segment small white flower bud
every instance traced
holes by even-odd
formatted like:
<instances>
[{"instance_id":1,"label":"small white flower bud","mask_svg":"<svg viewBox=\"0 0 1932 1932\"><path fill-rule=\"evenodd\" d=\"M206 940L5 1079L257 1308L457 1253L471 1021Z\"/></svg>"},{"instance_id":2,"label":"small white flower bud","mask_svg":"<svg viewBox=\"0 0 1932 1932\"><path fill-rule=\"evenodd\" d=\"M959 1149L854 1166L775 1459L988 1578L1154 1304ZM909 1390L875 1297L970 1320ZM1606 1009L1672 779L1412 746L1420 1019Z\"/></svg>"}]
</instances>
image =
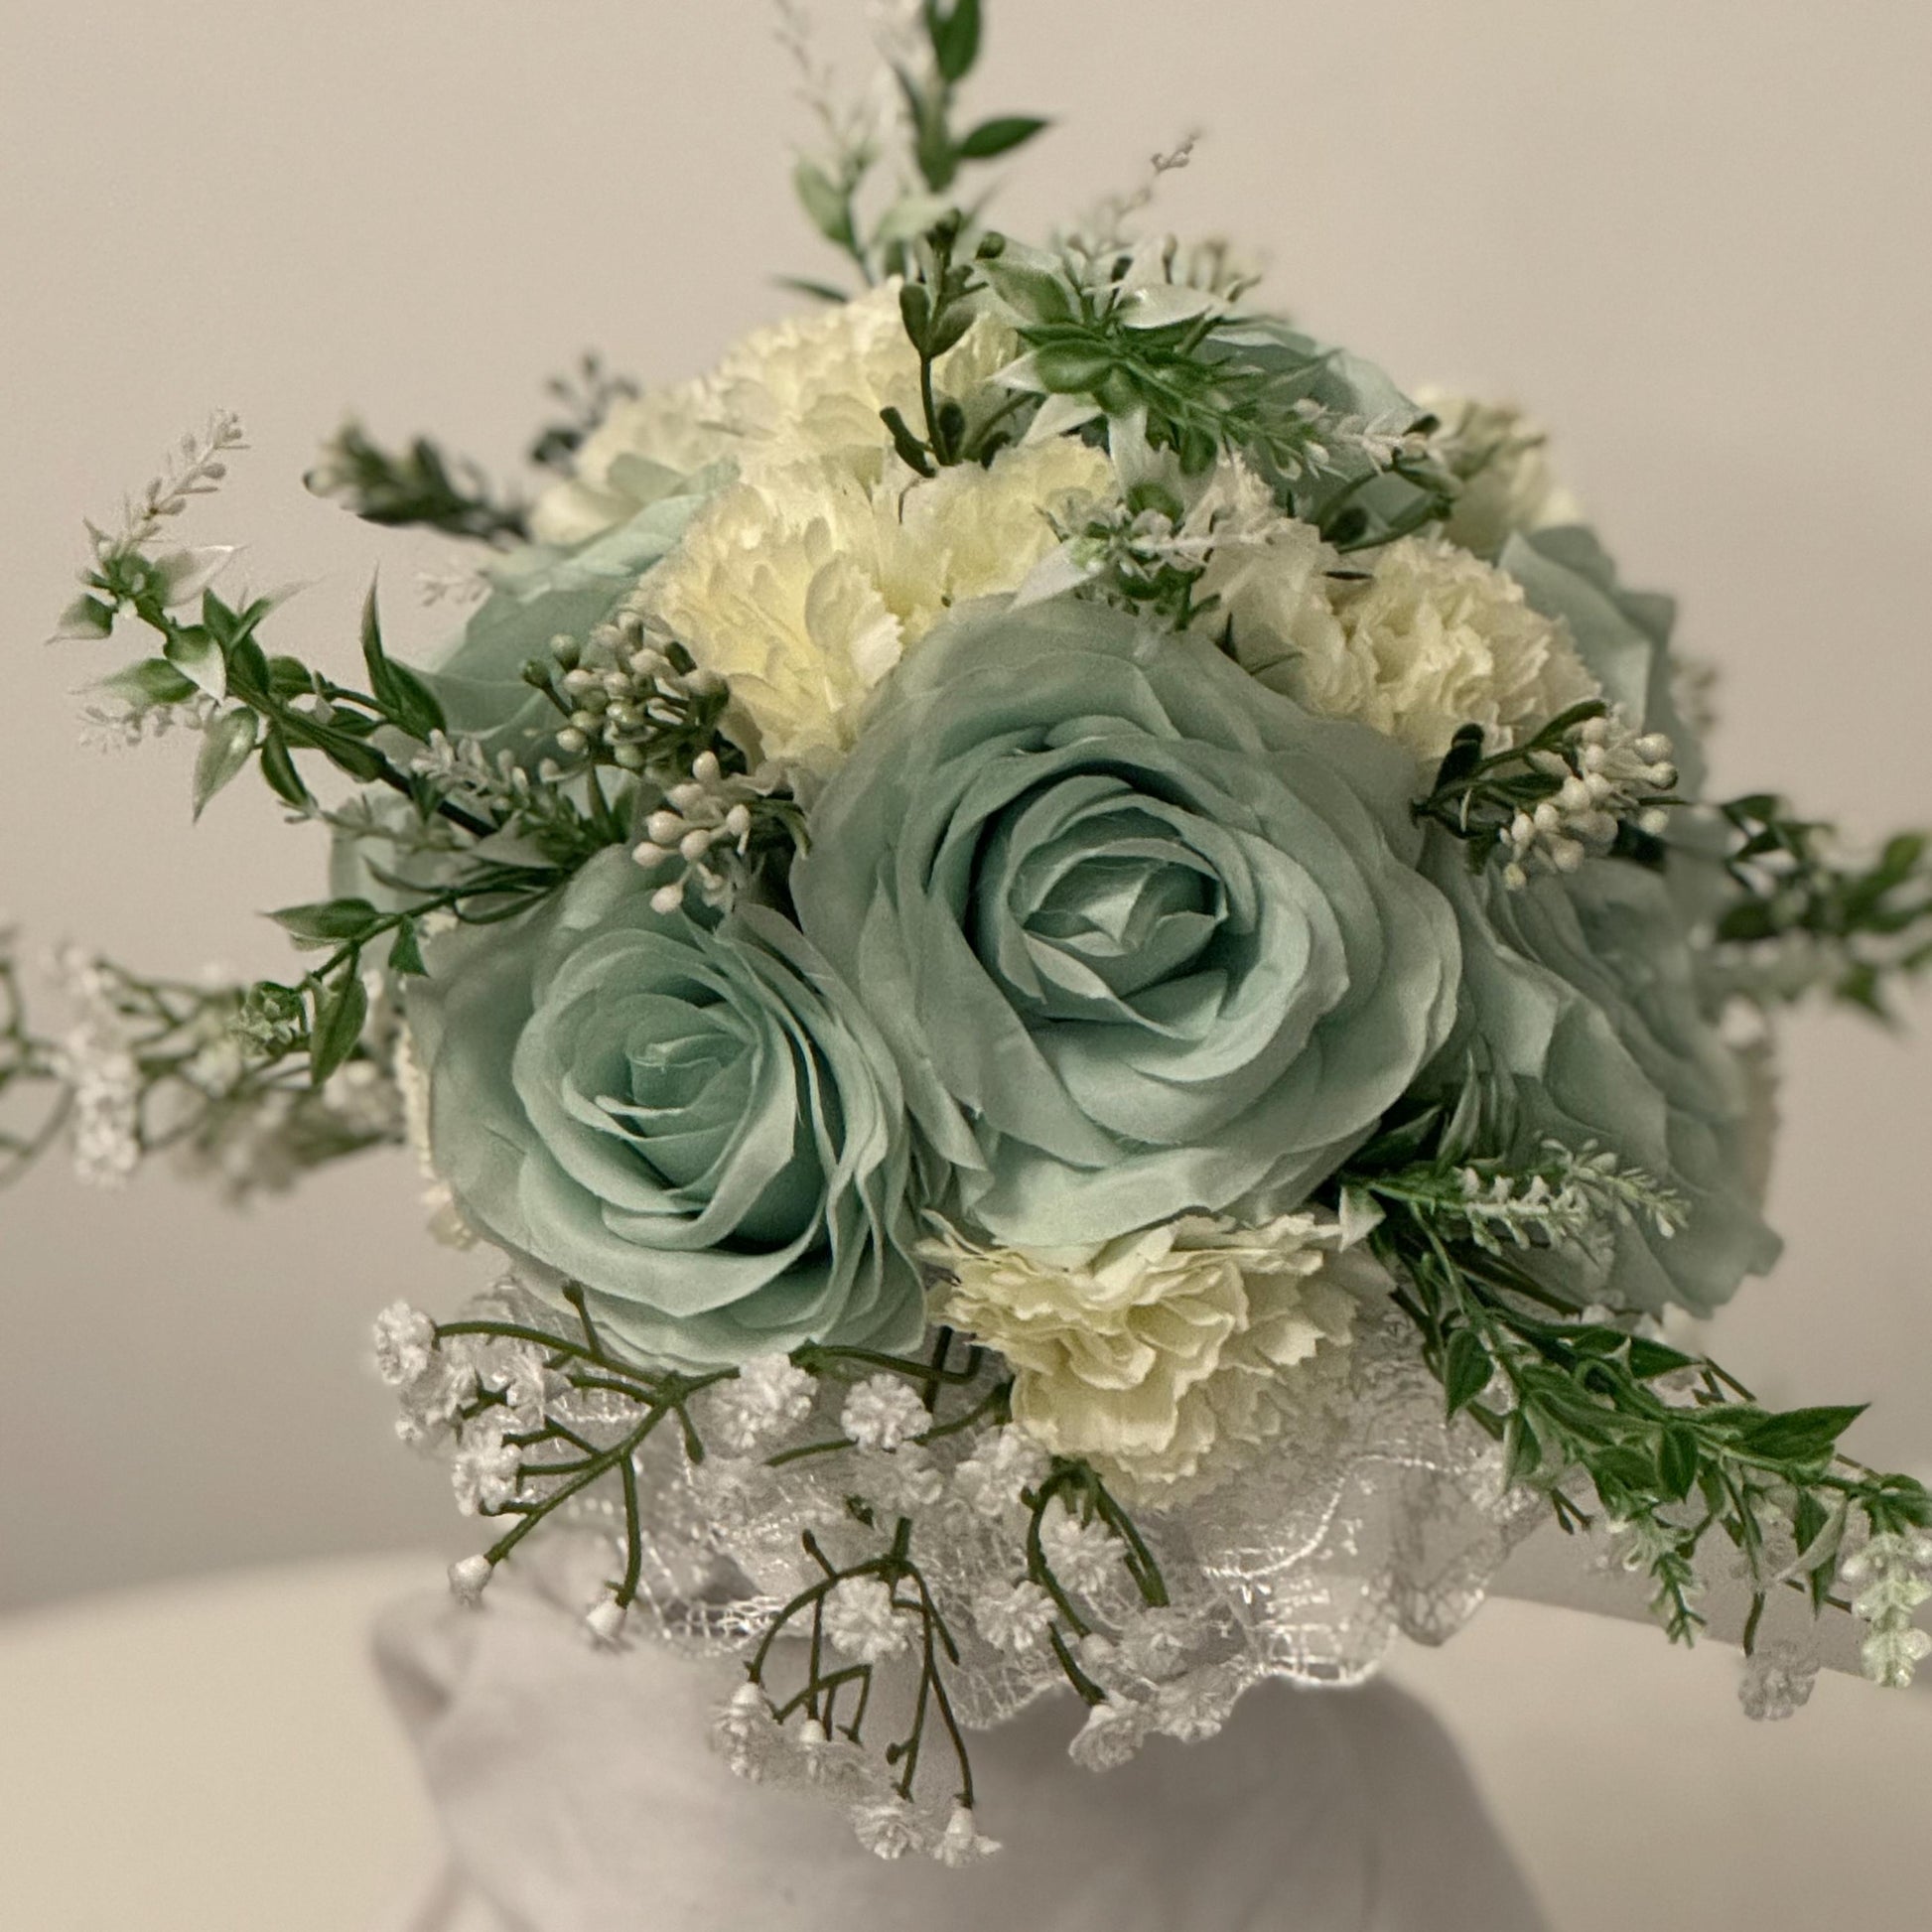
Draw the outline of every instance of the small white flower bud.
<instances>
[{"instance_id":1,"label":"small white flower bud","mask_svg":"<svg viewBox=\"0 0 1932 1932\"><path fill-rule=\"evenodd\" d=\"M1666 734L1654 733L1636 739L1633 749L1638 757L1653 764L1670 762L1674 755L1674 745Z\"/></svg>"},{"instance_id":2,"label":"small white flower bud","mask_svg":"<svg viewBox=\"0 0 1932 1932\"><path fill-rule=\"evenodd\" d=\"M686 828L683 820L674 812L661 809L651 813L646 821L645 829L649 838L657 844L667 847L675 846L683 836Z\"/></svg>"},{"instance_id":3,"label":"small white flower bud","mask_svg":"<svg viewBox=\"0 0 1932 1932\"><path fill-rule=\"evenodd\" d=\"M562 688L569 694L576 695L589 689L598 682L598 673L580 666L568 670L561 680Z\"/></svg>"},{"instance_id":4,"label":"small white flower bud","mask_svg":"<svg viewBox=\"0 0 1932 1932\"><path fill-rule=\"evenodd\" d=\"M1572 775L1562 786L1553 802L1561 813L1569 815L1587 810L1594 800L1590 787L1585 779Z\"/></svg>"},{"instance_id":5,"label":"small white flower bud","mask_svg":"<svg viewBox=\"0 0 1932 1932\"><path fill-rule=\"evenodd\" d=\"M472 1555L452 1565L447 1575L452 1593L459 1602L473 1607L479 1604L493 1575L493 1567L485 1556Z\"/></svg>"},{"instance_id":6,"label":"small white flower bud","mask_svg":"<svg viewBox=\"0 0 1932 1932\"><path fill-rule=\"evenodd\" d=\"M710 849L716 835L711 830L696 828L686 833L679 842L678 849L681 857L689 864L694 864L703 858Z\"/></svg>"},{"instance_id":7,"label":"small white flower bud","mask_svg":"<svg viewBox=\"0 0 1932 1932\"><path fill-rule=\"evenodd\" d=\"M604 1647L616 1647L622 1633L627 1617L627 1608L614 1597L606 1597L597 1603L587 1612L584 1621L594 1641Z\"/></svg>"},{"instance_id":8,"label":"small white flower bud","mask_svg":"<svg viewBox=\"0 0 1932 1932\"><path fill-rule=\"evenodd\" d=\"M1519 863L1512 861L1503 868L1503 876L1505 887L1511 891L1520 891L1527 887L1529 876L1524 867Z\"/></svg>"},{"instance_id":9,"label":"small white flower bud","mask_svg":"<svg viewBox=\"0 0 1932 1932\"><path fill-rule=\"evenodd\" d=\"M649 869L663 863L670 855L666 848L648 839L636 845L632 851L633 860L640 866Z\"/></svg>"},{"instance_id":10,"label":"small white flower bud","mask_svg":"<svg viewBox=\"0 0 1932 1932\"><path fill-rule=\"evenodd\" d=\"M635 745L622 745L618 748L615 754L615 760L621 768L634 772L642 769L646 761L642 750Z\"/></svg>"},{"instance_id":11,"label":"small white flower bud","mask_svg":"<svg viewBox=\"0 0 1932 1932\"><path fill-rule=\"evenodd\" d=\"M652 894L650 901L653 910L661 915L668 915L676 912L682 904L684 893L682 882L662 887Z\"/></svg>"},{"instance_id":12,"label":"small white flower bud","mask_svg":"<svg viewBox=\"0 0 1932 1932\"><path fill-rule=\"evenodd\" d=\"M1537 806L1531 822L1535 831L1548 835L1553 834L1561 829L1564 816L1563 808L1554 800L1544 800Z\"/></svg>"},{"instance_id":13,"label":"small white flower bud","mask_svg":"<svg viewBox=\"0 0 1932 1932\"><path fill-rule=\"evenodd\" d=\"M720 761L714 752L707 750L694 759L692 767L693 778L706 787L716 786L721 774Z\"/></svg>"},{"instance_id":14,"label":"small white flower bud","mask_svg":"<svg viewBox=\"0 0 1932 1932\"><path fill-rule=\"evenodd\" d=\"M734 805L727 814L725 822L725 831L733 838L741 841L749 837L752 827L752 815L748 804L741 802Z\"/></svg>"},{"instance_id":15,"label":"small white flower bud","mask_svg":"<svg viewBox=\"0 0 1932 1932\"><path fill-rule=\"evenodd\" d=\"M1661 837L1667 832L1670 822L1670 813L1662 807L1653 807L1640 813L1636 822L1641 831L1652 837Z\"/></svg>"},{"instance_id":16,"label":"small white flower bud","mask_svg":"<svg viewBox=\"0 0 1932 1932\"><path fill-rule=\"evenodd\" d=\"M580 755L587 750L589 741L587 735L575 725L563 727L556 735L557 745L568 755Z\"/></svg>"},{"instance_id":17,"label":"small white flower bud","mask_svg":"<svg viewBox=\"0 0 1932 1932\"><path fill-rule=\"evenodd\" d=\"M1579 871L1587 857L1586 846L1577 840L1565 838L1554 842L1550 849L1551 860L1558 871L1569 874Z\"/></svg>"}]
</instances>

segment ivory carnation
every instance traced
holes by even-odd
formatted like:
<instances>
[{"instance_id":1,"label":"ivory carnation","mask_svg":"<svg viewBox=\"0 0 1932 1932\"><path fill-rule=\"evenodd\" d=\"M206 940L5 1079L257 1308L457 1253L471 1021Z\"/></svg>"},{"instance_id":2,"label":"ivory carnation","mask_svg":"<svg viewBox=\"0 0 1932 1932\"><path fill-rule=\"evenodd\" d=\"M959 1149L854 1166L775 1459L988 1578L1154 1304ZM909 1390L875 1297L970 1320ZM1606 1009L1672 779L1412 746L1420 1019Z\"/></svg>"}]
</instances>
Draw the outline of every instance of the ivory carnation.
<instances>
[{"instance_id":1,"label":"ivory carnation","mask_svg":"<svg viewBox=\"0 0 1932 1932\"><path fill-rule=\"evenodd\" d=\"M780 321L744 337L711 373L617 405L578 453L572 478L548 490L533 509L532 529L541 542L575 544L622 523L692 475L727 460L745 471L820 459L868 484L881 479L893 447L880 412L894 406L910 422L920 420L919 359L904 331L895 279L847 303ZM1012 332L989 317L978 320L936 367L938 389L965 405L1018 350Z\"/></svg>"},{"instance_id":2,"label":"ivory carnation","mask_svg":"<svg viewBox=\"0 0 1932 1932\"><path fill-rule=\"evenodd\" d=\"M1362 1264L1339 1255L1336 1226L1312 1213L1297 1213L1246 1228L1222 1217L1188 1216L1096 1246L1052 1250L981 1249L955 1237L929 1245L927 1255L955 1277L938 1316L1003 1354L1015 1370L1013 1412L1015 1423L1053 1454L1087 1458L1131 1500L1159 1502L1213 1483L1279 1434L1290 1415L1329 1395L1351 1335Z\"/></svg>"},{"instance_id":3,"label":"ivory carnation","mask_svg":"<svg viewBox=\"0 0 1932 1932\"><path fill-rule=\"evenodd\" d=\"M835 462L819 460L758 471L722 492L690 528L680 548L640 586L640 608L732 686L735 728L757 755L806 776L828 776L852 746L870 693L956 603L1016 588L1058 541L1054 519L1112 487L1107 458L1079 443L1062 441L1003 451L988 467L960 464L921 482L902 469L870 487Z\"/></svg>"},{"instance_id":4,"label":"ivory carnation","mask_svg":"<svg viewBox=\"0 0 1932 1932\"><path fill-rule=\"evenodd\" d=\"M1358 720L1406 745L1426 761L1441 759L1460 725L1480 723L1495 747L1513 743L1571 705L1600 694L1563 624L1531 609L1520 586L1505 573L1439 537L1403 538L1383 548L1364 582L1326 577L1319 602L1312 590L1314 570L1331 571L1340 560L1322 554L1310 533L1298 542L1268 546L1225 596L1237 654L1261 681L1321 715Z\"/></svg>"}]
</instances>

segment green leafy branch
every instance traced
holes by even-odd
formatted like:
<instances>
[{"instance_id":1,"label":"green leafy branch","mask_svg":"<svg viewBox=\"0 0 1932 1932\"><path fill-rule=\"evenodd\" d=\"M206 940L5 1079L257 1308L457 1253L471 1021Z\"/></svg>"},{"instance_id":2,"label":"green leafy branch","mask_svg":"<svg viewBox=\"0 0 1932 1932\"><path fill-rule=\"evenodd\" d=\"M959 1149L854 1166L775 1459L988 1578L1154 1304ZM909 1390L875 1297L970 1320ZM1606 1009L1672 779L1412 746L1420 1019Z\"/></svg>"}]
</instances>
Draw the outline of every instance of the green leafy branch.
<instances>
[{"instance_id":1,"label":"green leafy branch","mask_svg":"<svg viewBox=\"0 0 1932 1932\"><path fill-rule=\"evenodd\" d=\"M1742 953L1797 942L1816 953L1807 979L1827 984L1834 998L1886 1018L1885 991L1891 981L1912 979L1932 965L1932 856L1925 834L1904 832L1889 839L1869 866L1846 865L1831 855L1832 826L1795 818L1784 800L1773 794L1750 794L1720 807L1733 837L1725 865L1737 895L1718 919L1717 939Z\"/></svg>"},{"instance_id":2,"label":"green leafy branch","mask_svg":"<svg viewBox=\"0 0 1932 1932\"><path fill-rule=\"evenodd\" d=\"M390 451L373 441L359 423L350 419L325 447L304 482L313 494L337 500L358 518L386 527L425 527L453 537L492 544L524 541L528 536L526 507L517 500L498 498L483 470L471 461L449 457L431 438L418 437L403 451ZM571 423L538 439L537 448L550 456L577 447L567 439L580 429Z\"/></svg>"},{"instance_id":3,"label":"green leafy branch","mask_svg":"<svg viewBox=\"0 0 1932 1932\"><path fill-rule=\"evenodd\" d=\"M927 228L969 165L991 163L1018 150L1049 125L1039 116L1001 114L962 130L956 126L959 90L978 63L984 37L981 0L923 0L919 17L926 58L917 64L894 66L922 193L899 193L870 227L860 206L882 153L873 139L848 135L835 139L832 155L799 160L792 179L800 203L818 232L853 262L867 286L911 271L913 240ZM843 300L843 291L810 282L793 285L828 299ZM823 78L811 76L814 92L823 91Z\"/></svg>"},{"instance_id":4,"label":"green leafy branch","mask_svg":"<svg viewBox=\"0 0 1932 1932\"><path fill-rule=\"evenodd\" d=\"M1932 1496L1912 1477L1875 1473L1841 1453L1838 1441L1863 1410L1853 1406L1767 1411L1724 1368L1613 1321L1587 1318L1538 1281L1532 1263L1477 1240L1462 1205L1443 1186L1442 1159L1378 1164L1373 1148L1348 1171L1345 1184L1381 1211L1369 1241L1399 1283L1394 1301L1422 1334L1424 1360L1443 1384L1449 1416L1464 1414L1502 1445L1506 1481L1540 1487L1566 1531L1593 1521L1573 1494L1581 1478L1653 1583L1653 1609L1673 1639L1690 1642L1703 1622L1695 1606L1700 1547L1715 1530L1744 1558L1753 1588L1752 1638L1768 1592L1783 1585L1805 1591L1816 1609L1829 1602L1848 1527L1860 1517L1873 1536L1932 1525ZM1771 1528L1784 1530L1792 1549L1775 1548Z\"/></svg>"},{"instance_id":5,"label":"green leafy branch","mask_svg":"<svg viewBox=\"0 0 1932 1932\"><path fill-rule=\"evenodd\" d=\"M972 263L957 263L954 258L961 236L961 217L951 212L924 235L914 275L899 287L899 309L905 332L919 358L919 386L925 436L916 436L897 407L888 406L880 412L901 459L921 477L931 478L939 469L968 462L988 463L1011 438L1011 418L1030 398L1015 392L975 428L959 400L938 393L934 375L938 361L962 340L982 310L974 298L985 286ZM979 260L997 259L1003 238L990 234L979 243Z\"/></svg>"},{"instance_id":6,"label":"green leafy branch","mask_svg":"<svg viewBox=\"0 0 1932 1932\"><path fill-rule=\"evenodd\" d=\"M540 428L528 450L528 459L535 467L570 474L577 451L605 423L618 404L637 399L641 387L633 377L609 370L598 353L587 350L571 373L549 379L546 391L563 409L562 417Z\"/></svg>"}]
</instances>

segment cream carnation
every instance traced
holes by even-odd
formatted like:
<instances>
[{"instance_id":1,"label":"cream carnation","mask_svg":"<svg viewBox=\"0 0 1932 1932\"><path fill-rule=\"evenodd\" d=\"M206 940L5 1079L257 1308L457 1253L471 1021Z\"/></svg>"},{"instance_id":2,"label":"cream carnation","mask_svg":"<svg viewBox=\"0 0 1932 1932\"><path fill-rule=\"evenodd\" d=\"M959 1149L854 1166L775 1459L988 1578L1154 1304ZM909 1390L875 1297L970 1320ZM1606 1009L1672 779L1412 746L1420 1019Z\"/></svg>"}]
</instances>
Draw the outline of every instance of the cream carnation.
<instances>
[{"instance_id":1,"label":"cream carnation","mask_svg":"<svg viewBox=\"0 0 1932 1932\"><path fill-rule=\"evenodd\" d=\"M1571 705L1601 694L1563 624L1532 610L1512 577L1439 537L1411 537L1380 550L1365 581L1325 580L1333 623L1323 621L1307 585L1315 561L1307 544L1283 549L1280 585L1263 568L1230 604L1237 655L1265 683L1320 715L1356 719L1400 741L1427 761L1441 759L1461 724L1481 724L1493 748L1509 744Z\"/></svg>"},{"instance_id":2,"label":"cream carnation","mask_svg":"<svg viewBox=\"0 0 1932 1932\"><path fill-rule=\"evenodd\" d=\"M1106 457L1080 443L1062 442L1003 451L988 467L962 464L923 482L901 469L872 487L829 460L755 470L719 495L696 520L680 545L638 588L638 609L732 686L734 729L755 753L808 778L828 775L851 747L869 694L956 602L1014 590L1058 541L1052 518L1112 487Z\"/></svg>"},{"instance_id":3,"label":"cream carnation","mask_svg":"<svg viewBox=\"0 0 1932 1932\"><path fill-rule=\"evenodd\" d=\"M917 357L900 319L896 280L844 304L784 320L752 333L730 350L714 372L617 405L577 455L573 477L545 493L532 511L532 532L543 542L574 545L623 522L691 475L728 459L746 471L821 459L870 485L884 476L893 446L880 412L895 406L912 423L921 420ZM965 406L1016 353L1018 342L1004 324L983 316L937 365L937 386Z\"/></svg>"},{"instance_id":4,"label":"cream carnation","mask_svg":"<svg viewBox=\"0 0 1932 1932\"><path fill-rule=\"evenodd\" d=\"M936 1314L1004 1355L1014 1369L1013 1416L1018 1426L1051 1453L1087 1458L1132 1501L1157 1504L1181 1498L1231 1474L1302 1410L1326 1404L1341 1377L1366 1265L1340 1254L1335 1224L1311 1213L1297 1213L1248 1228L1219 1217L1188 1216L1094 1247L1054 1250L981 1249L954 1235L930 1245L925 1255L954 1276Z\"/></svg>"},{"instance_id":5,"label":"cream carnation","mask_svg":"<svg viewBox=\"0 0 1932 1932\"><path fill-rule=\"evenodd\" d=\"M1485 402L1425 386L1415 400L1440 418L1443 428L1436 445L1462 486L1443 533L1452 541L1484 557L1494 557L1512 534L1579 519L1576 499L1557 482L1547 456L1547 439L1541 425L1512 404Z\"/></svg>"}]
</instances>

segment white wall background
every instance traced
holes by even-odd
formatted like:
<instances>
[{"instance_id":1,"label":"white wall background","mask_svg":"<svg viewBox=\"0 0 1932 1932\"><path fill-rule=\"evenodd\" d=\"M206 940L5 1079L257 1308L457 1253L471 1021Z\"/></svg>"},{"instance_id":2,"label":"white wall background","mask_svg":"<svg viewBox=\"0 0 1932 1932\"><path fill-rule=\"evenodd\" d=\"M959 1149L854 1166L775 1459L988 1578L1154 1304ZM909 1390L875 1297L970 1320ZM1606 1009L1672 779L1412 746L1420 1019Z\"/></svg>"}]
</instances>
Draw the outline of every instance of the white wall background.
<instances>
[{"instance_id":1,"label":"white wall background","mask_svg":"<svg viewBox=\"0 0 1932 1932\"><path fill-rule=\"evenodd\" d=\"M101 759L74 748L74 688L117 660L85 645L42 646L81 553L79 515L105 512L213 402L244 412L256 447L197 529L248 543L251 580L311 586L280 621L296 648L352 663L353 611L374 563L398 590L435 549L384 536L304 495L299 474L345 404L390 436L424 428L506 466L540 412L539 380L592 345L650 380L685 375L782 303L769 274L825 267L785 189L789 83L759 0L335 0L328 8L263 7L254 0L63 0L0 20L0 663L9 727L0 767L0 907L41 937L70 936L158 970L278 970L285 954L255 910L311 896L320 851L241 785L190 829L184 746ZM995 0L980 102L1059 116L1001 204L1022 230L1134 179L1151 149L1199 124L1210 136L1161 207L1174 228L1225 227L1272 256L1274 299L1396 372L1520 396L1558 427L1558 457L1634 580L1683 594L1686 642L1725 670L1719 786L1786 785L1810 808L1875 831L1932 817L1925 578L1932 556L1931 8L1912 0L1353 0L1345 7L1291 0ZM451 1536L438 1478L398 1451L361 1356L368 1313L399 1294L447 1307L477 1271L417 1237L412 1173L376 1159L234 1222L161 1173L112 1197L46 1171L0 1204L0 1605L243 1560ZM1879 1400L1854 1442L1869 1458L1932 1470L1932 1280L1921 1230L1932 1152L1925 1047L1823 1015L1793 1026L1777 1217L1790 1239L1784 1270L1720 1319L1714 1343L1771 1398ZM858 0L819 0L834 41L853 44Z\"/></svg>"}]
</instances>

